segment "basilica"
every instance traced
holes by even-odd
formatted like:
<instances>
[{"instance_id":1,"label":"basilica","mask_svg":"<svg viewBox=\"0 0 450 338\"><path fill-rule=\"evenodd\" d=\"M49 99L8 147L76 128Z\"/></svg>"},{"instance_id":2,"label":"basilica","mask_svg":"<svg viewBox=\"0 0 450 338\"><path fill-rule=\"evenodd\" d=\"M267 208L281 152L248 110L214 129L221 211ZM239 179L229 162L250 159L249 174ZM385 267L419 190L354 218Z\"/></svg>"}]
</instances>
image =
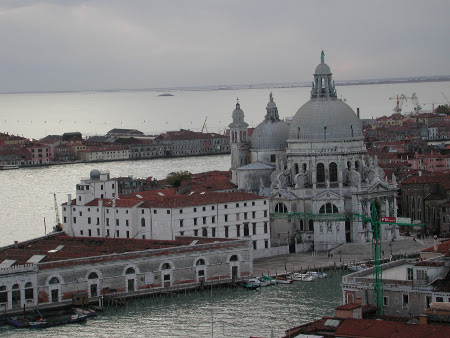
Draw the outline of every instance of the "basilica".
<instances>
[{"instance_id":1,"label":"basilica","mask_svg":"<svg viewBox=\"0 0 450 338\"><path fill-rule=\"evenodd\" d=\"M270 198L272 244L297 247L300 242L305 250L323 251L331 249L348 242L364 243L372 240L372 229L370 221L371 209L375 206L380 217L396 217L397 206L396 201L397 184L394 176L389 179L378 165L376 157L369 156L363 142L362 123L350 106L338 98L330 67L324 62L324 54L322 51L321 62L315 69L310 100L301 106L290 121L280 120L277 106L271 92L263 121L255 128L250 137L244 114L238 101L232 115L233 120L230 126L231 168L233 182L238 185L239 190L253 192ZM398 227L394 224L381 224L381 240L390 240L398 236ZM290 213L295 213L296 217L286 217Z\"/></svg>"}]
</instances>

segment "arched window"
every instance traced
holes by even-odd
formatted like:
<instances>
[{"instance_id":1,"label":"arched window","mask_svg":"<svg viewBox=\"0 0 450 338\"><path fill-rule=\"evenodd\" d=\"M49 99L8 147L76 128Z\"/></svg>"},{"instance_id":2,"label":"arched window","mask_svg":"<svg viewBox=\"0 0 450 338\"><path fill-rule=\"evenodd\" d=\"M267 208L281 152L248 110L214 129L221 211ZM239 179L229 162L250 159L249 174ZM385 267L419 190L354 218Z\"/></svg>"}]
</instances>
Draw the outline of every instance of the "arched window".
<instances>
[{"instance_id":1,"label":"arched window","mask_svg":"<svg viewBox=\"0 0 450 338\"><path fill-rule=\"evenodd\" d=\"M29 300L34 298L34 295L33 286L31 282L27 282L25 285L25 300Z\"/></svg>"},{"instance_id":2,"label":"arched window","mask_svg":"<svg viewBox=\"0 0 450 338\"><path fill-rule=\"evenodd\" d=\"M303 172L306 172L307 168L307 164L305 163L303 163L302 166Z\"/></svg>"},{"instance_id":3,"label":"arched window","mask_svg":"<svg viewBox=\"0 0 450 338\"><path fill-rule=\"evenodd\" d=\"M319 213L325 213L329 214L333 213L338 213L338 209L335 205L330 203L325 203L327 204L322 205L319 211Z\"/></svg>"},{"instance_id":4,"label":"arched window","mask_svg":"<svg viewBox=\"0 0 450 338\"><path fill-rule=\"evenodd\" d=\"M329 172L330 182L337 182L338 178L337 168L337 164L335 162L331 162L329 166Z\"/></svg>"},{"instance_id":5,"label":"arched window","mask_svg":"<svg viewBox=\"0 0 450 338\"><path fill-rule=\"evenodd\" d=\"M135 274L136 273L134 268L130 267L128 269L127 267L126 274Z\"/></svg>"},{"instance_id":6,"label":"arched window","mask_svg":"<svg viewBox=\"0 0 450 338\"><path fill-rule=\"evenodd\" d=\"M144 227L145 227L145 218L142 218L141 221L141 226Z\"/></svg>"},{"instance_id":7,"label":"arched window","mask_svg":"<svg viewBox=\"0 0 450 338\"><path fill-rule=\"evenodd\" d=\"M60 282L58 278L56 277L52 277L49 282L49 284L55 285L53 284L59 284Z\"/></svg>"},{"instance_id":8,"label":"arched window","mask_svg":"<svg viewBox=\"0 0 450 338\"><path fill-rule=\"evenodd\" d=\"M281 203L277 203L275 207L275 213L284 213L288 212L287 208L285 204L280 202Z\"/></svg>"},{"instance_id":9,"label":"arched window","mask_svg":"<svg viewBox=\"0 0 450 338\"><path fill-rule=\"evenodd\" d=\"M298 174L299 172L299 167L297 163L295 163L294 166L295 170L295 174Z\"/></svg>"},{"instance_id":10,"label":"arched window","mask_svg":"<svg viewBox=\"0 0 450 338\"><path fill-rule=\"evenodd\" d=\"M232 255L230 258L230 262L240 261L239 260L239 259L237 255Z\"/></svg>"},{"instance_id":11,"label":"arched window","mask_svg":"<svg viewBox=\"0 0 450 338\"><path fill-rule=\"evenodd\" d=\"M6 288L7 287L3 285L3 286L0 287L0 303L8 303L8 293Z\"/></svg>"},{"instance_id":12,"label":"arched window","mask_svg":"<svg viewBox=\"0 0 450 338\"><path fill-rule=\"evenodd\" d=\"M20 290L20 286L18 284L14 284L12 287L12 301L13 305L17 305L20 304L21 297Z\"/></svg>"},{"instance_id":13,"label":"arched window","mask_svg":"<svg viewBox=\"0 0 450 338\"><path fill-rule=\"evenodd\" d=\"M98 279L98 276L96 272L91 272L88 277L88 279ZM132 271L131 273L133 273Z\"/></svg>"},{"instance_id":14,"label":"arched window","mask_svg":"<svg viewBox=\"0 0 450 338\"><path fill-rule=\"evenodd\" d=\"M359 171L360 166L360 162L359 161L355 161L355 167L356 171Z\"/></svg>"},{"instance_id":15,"label":"arched window","mask_svg":"<svg viewBox=\"0 0 450 338\"><path fill-rule=\"evenodd\" d=\"M164 263L161 268L163 270L168 270L172 268L170 263Z\"/></svg>"},{"instance_id":16,"label":"arched window","mask_svg":"<svg viewBox=\"0 0 450 338\"><path fill-rule=\"evenodd\" d=\"M311 218L309 221L309 231L313 231L314 229L314 222Z\"/></svg>"},{"instance_id":17,"label":"arched window","mask_svg":"<svg viewBox=\"0 0 450 338\"><path fill-rule=\"evenodd\" d=\"M202 231L202 236L204 237L208 237L208 235L207 228L203 228Z\"/></svg>"},{"instance_id":18,"label":"arched window","mask_svg":"<svg viewBox=\"0 0 450 338\"><path fill-rule=\"evenodd\" d=\"M205 260L203 259L198 259L196 263L196 266L201 266L205 265Z\"/></svg>"},{"instance_id":19,"label":"arched window","mask_svg":"<svg viewBox=\"0 0 450 338\"><path fill-rule=\"evenodd\" d=\"M319 163L317 166L317 182L321 183L325 182L325 167L323 163Z\"/></svg>"},{"instance_id":20,"label":"arched window","mask_svg":"<svg viewBox=\"0 0 450 338\"><path fill-rule=\"evenodd\" d=\"M347 169L349 169L350 171L351 167L351 162L349 161L347 161Z\"/></svg>"}]
</instances>

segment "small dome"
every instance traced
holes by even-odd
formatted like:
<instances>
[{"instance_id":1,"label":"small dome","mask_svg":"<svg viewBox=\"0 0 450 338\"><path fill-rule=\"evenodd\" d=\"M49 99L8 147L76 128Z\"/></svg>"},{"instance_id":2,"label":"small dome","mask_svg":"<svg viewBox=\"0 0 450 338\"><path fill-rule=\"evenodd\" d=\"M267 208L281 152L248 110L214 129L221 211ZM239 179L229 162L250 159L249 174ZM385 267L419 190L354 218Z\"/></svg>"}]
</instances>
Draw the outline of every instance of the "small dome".
<instances>
[{"instance_id":1,"label":"small dome","mask_svg":"<svg viewBox=\"0 0 450 338\"><path fill-rule=\"evenodd\" d=\"M288 138L289 132L289 128L287 124L283 121L279 121L263 120L255 129L252 134L251 139L251 149L260 150L286 150L286 142Z\"/></svg>"},{"instance_id":2,"label":"small dome","mask_svg":"<svg viewBox=\"0 0 450 338\"><path fill-rule=\"evenodd\" d=\"M326 64L325 63L321 63L316 67L315 71L315 75L330 75L331 73L330 67Z\"/></svg>"},{"instance_id":3,"label":"small dome","mask_svg":"<svg viewBox=\"0 0 450 338\"><path fill-rule=\"evenodd\" d=\"M236 105L236 109L233 111L232 116L233 119L239 119L244 118L244 113L242 109L241 110L240 105L238 102Z\"/></svg>"},{"instance_id":4,"label":"small dome","mask_svg":"<svg viewBox=\"0 0 450 338\"><path fill-rule=\"evenodd\" d=\"M339 99L333 98L312 98L299 109L292 120L289 130L289 139L296 140L358 140L363 138L362 131L362 123L358 118L352 108Z\"/></svg>"},{"instance_id":5,"label":"small dome","mask_svg":"<svg viewBox=\"0 0 450 338\"><path fill-rule=\"evenodd\" d=\"M95 180L100 179L100 171L96 169L92 169L94 170L91 170L90 174L90 178L91 180Z\"/></svg>"}]
</instances>

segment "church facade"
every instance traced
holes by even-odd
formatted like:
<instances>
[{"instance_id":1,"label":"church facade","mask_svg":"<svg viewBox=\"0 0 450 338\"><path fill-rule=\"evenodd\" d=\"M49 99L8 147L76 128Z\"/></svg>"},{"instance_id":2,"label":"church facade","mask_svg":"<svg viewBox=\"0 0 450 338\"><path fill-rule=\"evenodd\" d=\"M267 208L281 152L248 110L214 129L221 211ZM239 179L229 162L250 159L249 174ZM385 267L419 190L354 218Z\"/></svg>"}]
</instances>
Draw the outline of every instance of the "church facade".
<instances>
[{"instance_id":1,"label":"church facade","mask_svg":"<svg viewBox=\"0 0 450 338\"><path fill-rule=\"evenodd\" d=\"M230 124L231 166L233 182L237 184L239 189L260 194L270 198L272 245L293 244L304 243L303 247L317 251L328 250L347 242L367 242L372 240L371 224L363 216L371 216L372 206L376 207L379 216L396 217L396 196L397 186L394 175L390 180L378 165L376 157L370 157L363 142L362 123L351 107L337 97L336 89L329 66L324 61L324 55L322 51L321 63L315 69L310 100L301 106L289 124L279 118L278 110L271 92L264 119L255 129L249 139L243 112L238 102L232 116L234 122ZM381 224L382 241L398 237L398 227L393 224ZM297 217L286 217L289 213L296 213Z\"/></svg>"}]
</instances>

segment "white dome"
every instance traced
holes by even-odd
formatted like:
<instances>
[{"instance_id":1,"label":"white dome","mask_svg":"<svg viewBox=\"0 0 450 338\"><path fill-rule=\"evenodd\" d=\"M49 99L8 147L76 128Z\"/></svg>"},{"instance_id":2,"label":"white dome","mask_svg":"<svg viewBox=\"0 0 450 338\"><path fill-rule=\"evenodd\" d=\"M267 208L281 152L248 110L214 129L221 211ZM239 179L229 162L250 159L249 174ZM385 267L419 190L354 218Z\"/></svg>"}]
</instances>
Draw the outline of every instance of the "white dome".
<instances>
[{"instance_id":1,"label":"white dome","mask_svg":"<svg viewBox=\"0 0 450 338\"><path fill-rule=\"evenodd\" d=\"M283 121L279 121L263 120L255 129L252 134L251 139L251 149L260 150L286 150L286 142L288 138L289 132L289 128L287 124Z\"/></svg>"},{"instance_id":2,"label":"white dome","mask_svg":"<svg viewBox=\"0 0 450 338\"><path fill-rule=\"evenodd\" d=\"M323 63L321 63L316 67L315 72L316 75L327 75L331 74L331 72L330 68L327 64Z\"/></svg>"},{"instance_id":3,"label":"white dome","mask_svg":"<svg viewBox=\"0 0 450 338\"><path fill-rule=\"evenodd\" d=\"M363 138L362 131L362 123L358 118L353 110L345 103L342 100L334 98L313 98L299 108L290 125L289 132L289 139L308 140L359 140Z\"/></svg>"}]
</instances>

